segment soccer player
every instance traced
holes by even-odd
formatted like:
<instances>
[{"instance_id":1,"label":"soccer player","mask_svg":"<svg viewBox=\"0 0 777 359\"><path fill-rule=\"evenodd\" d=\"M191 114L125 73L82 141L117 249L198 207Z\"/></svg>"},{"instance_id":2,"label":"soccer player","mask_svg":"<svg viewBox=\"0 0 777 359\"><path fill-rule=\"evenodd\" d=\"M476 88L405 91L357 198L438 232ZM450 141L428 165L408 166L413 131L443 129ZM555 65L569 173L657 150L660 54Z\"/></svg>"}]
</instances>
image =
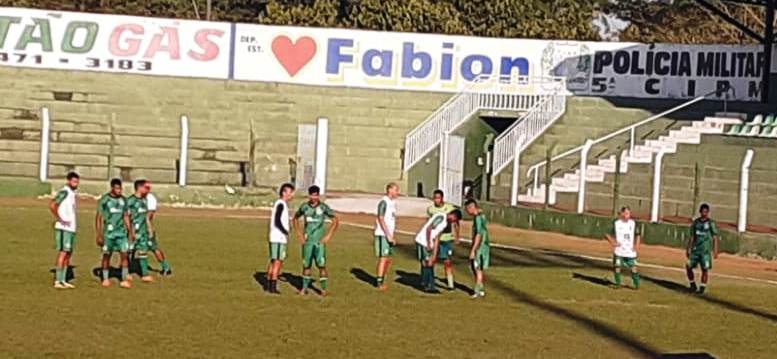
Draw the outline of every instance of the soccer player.
<instances>
[{"instance_id":1,"label":"soccer player","mask_svg":"<svg viewBox=\"0 0 777 359\"><path fill-rule=\"evenodd\" d=\"M72 289L76 287L67 281L67 275L76 239L76 218L77 204L76 191L79 185L80 179L79 175L75 172L71 172L66 175L67 184L61 189L50 203L49 208L56 221L54 225L56 246L58 253L56 261L54 288L61 289Z\"/></svg>"},{"instance_id":2,"label":"soccer player","mask_svg":"<svg viewBox=\"0 0 777 359\"><path fill-rule=\"evenodd\" d=\"M452 261L454 250L454 243L458 245L460 238L460 228L458 222L452 226L448 226L440 236L440 246L437 259L443 261L445 271L448 290L453 290L455 285L454 278L454 270ZM435 213L448 213L458 207L444 201L444 192L438 189L433 192L433 205L429 206L427 210L427 214L430 219Z\"/></svg>"},{"instance_id":3,"label":"soccer player","mask_svg":"<svg viewBox=\"0 0 777 359\"><path fill-rule=\"evenodd\" d=\"M385 282L385 276L388 271L392 261L393 248L397 243L395 239L396 221L396 199L399 195L400 191L398 184L391 182L386 187L386 194L378 204L375 229L374 234L375 238L374 243L375 256L378 258L376 284L379 289L384 291L388 288Z\"/></svg>"},{"instance_id":4,"label":"soccer player","mask_svg":"<svg viewBox=\"0 0 777 359\"><path fill-rule=\"evenodd\" d=\"M435 289L434 266L439 248L439 238L447 226L458 223L461 219L462 215L460 210L455 209L448 213L437 213L430 218L419 231L415 238L418 259L421 265L421 286L426 293L440 293Z\"/></svg>"},{"instance_id":5,"label":"soccer player","mask_svg":"<svg viewBox=\"0 0 777 359\"><path fill-rule=\"evenodd\" d=\"M115 252L119 252L121 260L121 277L120 288L131 288L128 266L129 262L129 242L134 242L134 231L131 223L126 199L122 196L122 183L120 179L115 178L110 181L111 190L101 197L98 203L95 223L96 227L96 242L102 249L102 285L107 288L111 285L109 274L111 256Z\"/></svg>"},{"instance_id":6,"label":"soccer player","mask_svg":"<svg viewBox=\"0 0 777 359\"><path fill-rule=\"evenodd\" d=\"M149 187L146 186L147 181L143 180L136 180L134 183L134 194L127 199L127 206L129 211L131 223L135 236L135 256L138 260L141 273L141 280L144 282L154 282L154 277L150 276L148 264L148 254L150 250L150 246L149 241L153 232L153 228L151 224L146 198L148 194Z\"/></svg>"},{"instance_id":7,"label":"soccer player","mask_svg":"<svg viewBox=\"0 0 777 359\"><path fill-rule=\"evenodd\" d=\"M472 298L485 297L484 280L484 271L489 268L490 262L490 237L487 225L487 220L480 208L478 203L474 199L470 199L465 203L465 207L468 214L474 217L472 231L472 245L469 256L470 264L476 281Z\"/></svg>"},{"instance_id":8,"label":"soccer player","mask_svg":"<svg viewBox=\"0 0 777 359\"><path fill-rule=\"evenodd\" d=\"M160 264L161 268L160 275L164 276L168 276L172 275L172 268L168 261L164 252L159 247L157 233L152 224L158 209L158 200L152 191L151 193L151 183L146 180L144 185L147 194L145 198L149 215L149 225L153 230L149 232L148 245L148 251L154 254L155 257Z\"/></svg>"},{"instance_id":9,"label":"soccer player","mask_svg":"<svg viewBox=\"0 0 777 359\"><path fill-rule=\"evenodd\" d=\"M637 259L640 245L641 245L641 235L639 227L635 221L631 218L630 208L624 205L619 212L619 218L614 221L612 231L604 236L614 250L613 256L614 276L616 287L622 286L622 275L621 270L627 267L630 271L634 288L638 289L640 285L640 274L637 267L638 263Z\"/></svg>"},{"instance_id":10,"label":"soccer player","mask_svg":"<svg viewBox=\"0 0 777 359\"><path fill-rule=\"evenodd\" d=\"M320 187L313 185L308 190L308 201L299 208L294 217L294 226L300 240L303 244L302 249L303 271L303 284L300 294L306 295L311 282L311 268L314 261L319 270L322 295L326 297L329 283L326 265L326 246L331 240L334 233L339 225L339 220L332 209L320 200ZM327 230L325 224L327 219L333 221ZM304 232L301 228L300 218L304 218Z\"/></svg>"},{"instance_id":11,"label":"soccer player","mask_svg":"<svg viewBox=\"0 0 777 359\"><path fill-rule=\"evenodd\" d=\"M290 228L289 223L289 216L288 203L294 196L295 189L292 184L286 183L281 186L279 193L279 198L273 205L271 212L271 219L269 234L269 257L270 261L268 265L267 276L267 284L266 291L273 294L280 294L277 288L277 284L283 262L287 255L287 246Z\"/></svg>"},{"instance_id":12,"label":"soccer player","mask_svg":"<svg viewBox=\"0 0 777 359\"><path fill-rule=\"evenodd\" d=\"M690 285L689 290L694 293L704 294L708 281L708 273L712 266L712 261L713 257L717 260L719 253L719 232L715 221L709 217L710 207L707 203L700 205L700 217L694 220L690 230L690 237L687 248L686 253L688 260L686 267L687 274ZM694 276L694 269L699 265L702 271L700 287L698 289Z\"/></svg>"}]
</instances>

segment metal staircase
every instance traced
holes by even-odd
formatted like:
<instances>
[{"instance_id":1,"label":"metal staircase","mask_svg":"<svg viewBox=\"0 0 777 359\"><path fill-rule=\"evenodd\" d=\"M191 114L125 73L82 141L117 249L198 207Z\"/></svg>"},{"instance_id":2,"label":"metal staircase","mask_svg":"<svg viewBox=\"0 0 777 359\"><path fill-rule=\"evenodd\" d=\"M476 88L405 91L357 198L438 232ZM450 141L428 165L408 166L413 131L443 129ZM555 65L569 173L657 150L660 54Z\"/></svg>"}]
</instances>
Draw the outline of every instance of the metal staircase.
<instances>
[{"instance_id":1,"label":"metal staircase","mask_svg":"<svg viewBox=\"0 0 777 359\"><path fill-rule=\"evenodd\" d=\"M498 149L514 147L519 135L524 133L527 145L554 121L565 109L564 98L567 93L565 78L559 77L528 77L522 76L506 77L502 76L496 77L482 76L475 80L466 88L451 98L406 136L404 156L404 171L408 170L441 144L444 137L480 111L488 110L497 111L515 111L521 114L514 124L501 137L501 144L497 143ZM501 162L510 160L509 154L497 156Z\"/></svg>"}]
</instances>

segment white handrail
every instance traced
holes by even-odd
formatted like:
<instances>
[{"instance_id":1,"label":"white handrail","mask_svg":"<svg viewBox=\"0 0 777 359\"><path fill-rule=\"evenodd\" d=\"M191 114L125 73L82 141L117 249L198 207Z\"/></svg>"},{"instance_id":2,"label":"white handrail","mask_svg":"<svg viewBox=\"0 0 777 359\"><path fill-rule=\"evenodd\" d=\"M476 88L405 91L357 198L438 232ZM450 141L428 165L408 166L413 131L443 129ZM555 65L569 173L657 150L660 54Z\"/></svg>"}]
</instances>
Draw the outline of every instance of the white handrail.
<instances>
[{"instance_id":1,"label":"white handrail","mask_svg":"<svg viewBox=\"0 0 777 359\"><path fill-rule=\"evenodd\" d=\"M649 123L701 101L705 99L711 95L720 93L721 91L727 93L731 88L713 91L695 98L658 114L650 117L635 124L630 125L594 140L592 145L595 145L615 137L628 131L631 131L630 138L630 145L629 154L633 153L635 141L635 129ZM530 167L527 172L527 178L535 177L533 186L536 190L539 185L537 182L539 169L546 165L546 161L541 161ZM549 162L553 162L573 154L581 151L585 147L585 143L583 145L576 147L551 158Z\"/></svg>"},{"instance_id":2,"label":"white handrail","mask_svg":"<svg viewBox=\"0 0 777 359\"><path fill-rule=\"evenodd\" d=\"M41 141L40 152L39 175L39 180L44 183L48 178L49 151L50 143L50 115L48 107L41 107L41 135L40 137Z\"/></svg>"},{"instance_id":3,"label":"white handrail","mask_svg":"<svg viewBox=\"0 0 777 359\"><path fill-rule=\"evenodd\" d=\"M536 91L526 94L527 90L532 91L535 86L541 86L543 91L559 93L566 90L565 79L557 77L501 76L480 76L462 91L453 96L408 134L405 141L404 170L406 171L434 149L440 142L444 133L453 131L460 125L479 110L498 110L527 111L536 105L542 98Z\"/></svg>"},{"instance_id":4,"label":"white handrail","mask_svg":"<svg viewBox=\"0 0 777 359\"><path fill-rule=\"evenodd\" d=\"M516 121L506 130L496 138L494 148L494 175L498 174L508 166L514 155L514 146L520 136L523 136L524 140L521 146L521 150L527 147L558 119L562 116L566 108L565 94L551 94L549 95L542 95L541 100L533 107Z\"/></svg>"},{"instance_id":5,"label":"white handrail","mask_svg":"<svg viewBox=\"0 0 777 359\"><path fill-rule=\"evenodd\" d=\"M746 231L747 223L748 202L749 184L749 174L754 154L754 149L747 149L746 153L741 166L740 189L740 195L738 217L738 223L737 228L740 233Z\"/></svg>"}]
</instances>

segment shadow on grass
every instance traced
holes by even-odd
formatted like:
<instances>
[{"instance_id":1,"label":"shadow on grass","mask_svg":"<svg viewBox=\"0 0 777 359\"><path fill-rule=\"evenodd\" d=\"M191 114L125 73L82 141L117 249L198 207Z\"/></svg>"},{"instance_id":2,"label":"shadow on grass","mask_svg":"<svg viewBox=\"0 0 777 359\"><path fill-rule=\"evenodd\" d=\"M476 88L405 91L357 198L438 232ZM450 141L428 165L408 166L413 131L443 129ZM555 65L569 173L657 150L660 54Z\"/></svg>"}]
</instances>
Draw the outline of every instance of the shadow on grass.
<instances>
[{"instance_id":1,"label":"shadow on grass","mask_svg":"<svg viewBox=\"0 0 777 359\"><path fill-rule=\"evenodd\" d=\"M416 273L412 273L401 270L397 270L396 273L397 277L396 282L400 284L419 291L424 293L424 289L421 285L421 279L420 274Z\"/></svg>"},{"instance_id":2,"label":"shadow on grass","mask_svg":"<svg viewBox=\"0 0 777 359\"><path fill-rule=\"evenodd\" d=\"M72 266L68 266L66 273L66 281L69 282L75 278L75 268L77 267L70 265ZM57 274L56 273L56 268L52 268L49 272L53 275Z\"/></svg>"},{"instance_id":3,"label":"shadow on grass","mask_svg":"<svg viewBox=\"0 0 777 359\"><path fill-rule=\"evenodd\" d=\"M554 316L581 324L582 328L588 330L617 342L646 357L659 358L663 356L657 348L606 323L583 315L554 304L543 301L532 295L514 288L507 284L499 280L491 280L488 285L493 288L495 288L518 302L528 305Z\"/></svg>"},{"instance_id":4,"label":"shadow on grass","mask_svg":"<svg viewBox=\"0 0 777 359\"><path fill-rule=\"evenodd\" d=\"M708 353L698 352L700 353L672 353L664 354L659 357L662 359L713 359L717 358Z\"/></svg>"},{"instance_id":5,"label":"shadow on grass","mask_svg":"<svg viewBox=\"0 0 777 359\"><path fill-rule=\"evenodd\" d=\"M777 322L777 314L767 312L722 299L707 293L703 295L693 295L694 298L710 303L731 311L747 314L759 317L773 322ZM642 279L666 289L681 293L688 294L688 287L682 284L667 280L655 278L643 275Z\"/></svg>"},{"instance_id":6,"label":"shadow on grass","mask_svg":"<svg viewBox=\"0 0 777 359\"><path fill-rule=\"evenodd\" d=\"M279 281L286 282L293 287L296 291L300 291L303 286L303 277L289 273L282 273L279 277ZM267 272L256 272L253 276L254 280L266 291L268 284L267 276ZM312 285L308 288L317 294L321 294L320 290Z\"/></svg>"},{"instance_id":7,"label":"shadow on grass","mask_svg":"<svg viewBox=\"0 0 777 359\"><path fill-rule=\"evenodd\" d=\"M376 287L377 285L376 278L361 268L351 268L350 273L357 279L367 284L372 287Z\"/></svg>"},{"instance_id":8,"label":"shadow on grass","mask_svg":"<svg viewBox=\"0 0 777 359\"><path fill-rule=\"evenodd\" d=\"M122 273L121 272L121 268L112 266L110 267L109 268L109 279L112 279L121 280ZM91 270L93 276L97 277L98 279L102 280L102 267L96 267Z\"/></svg>"},{"instance_id":9,"label":"shadow on grass","mask_svg":"<svg viewBox=\"0 0 777 359\"><path fill-rule=\"evenodd\" d=\"M574 272L572 275L573 279L576 279L588 282L593 284L602 286L607 287L611 287L615 284L608 279L604 278L591 276L585 274Z\"/></svg>"},{"instance_id":10,"label":"shadow on grass","mask_svg":"<svg viewBox=\"0 0 777 359\"><path fill-rule=\"evenodd\" d=\"M457 282L454 281L454 289L450 291L458 290L466 293L466 294L470 295L474 294L474 290L471 288L461 283ZM447 291L447 278L435 277L436 281L440 284L436 285L440 288L445 288Z\"/></svg>"}]
</instances>

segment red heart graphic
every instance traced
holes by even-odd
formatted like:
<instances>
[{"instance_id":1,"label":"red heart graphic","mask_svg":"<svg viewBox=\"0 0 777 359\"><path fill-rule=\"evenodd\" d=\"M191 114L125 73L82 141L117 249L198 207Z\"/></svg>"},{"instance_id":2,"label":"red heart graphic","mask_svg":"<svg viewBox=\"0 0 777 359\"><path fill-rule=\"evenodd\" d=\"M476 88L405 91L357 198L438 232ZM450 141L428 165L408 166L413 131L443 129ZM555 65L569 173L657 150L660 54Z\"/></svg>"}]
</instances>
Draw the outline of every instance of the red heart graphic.
<instances>
[{"instance_id":1,"label":"red heart graphic","mask_svg":"<svg viewBox=\"0 0 777 359\"><path fill-rule=\"evenodd\" d=\"M308 64L315 54L317 50L316 42L310 37L306 36L298 38L294 44L288 36L282 35L276 37L272 42L272 50L277 59L291 77L294 77L304 66Z\"/></svg>"}]
</instances>

